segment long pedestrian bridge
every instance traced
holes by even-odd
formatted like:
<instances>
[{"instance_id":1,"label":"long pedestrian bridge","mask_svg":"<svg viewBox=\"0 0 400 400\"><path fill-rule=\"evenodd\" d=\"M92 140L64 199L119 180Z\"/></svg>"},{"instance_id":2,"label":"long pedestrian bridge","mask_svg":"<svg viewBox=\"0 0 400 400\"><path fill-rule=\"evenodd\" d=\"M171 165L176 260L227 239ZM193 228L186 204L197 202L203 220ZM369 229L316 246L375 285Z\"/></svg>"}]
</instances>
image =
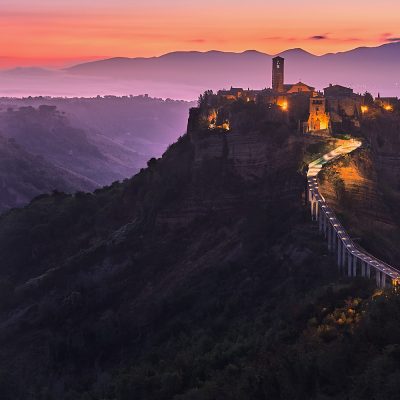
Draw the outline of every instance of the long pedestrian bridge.
<instances>
[{"instance_id":1,"label":"long pedestrian bridge","mask_svg":"<svg viewBox=\"0 0 400 400\"><path fill-rule=\"evenodd\" d=\"M351 277L361 276L366 278L375 279L377 287L382 288L400 285L400 270L378 259L353 242L351 238L323 197L319 192L317 176L324 165L344 155L352 152L363 144L359 141L351 138L346 144L339 147L310 163L307 175L308 183L308 201L310 205L312 220L318 223L320 233L323 234L327 241L329 250L335 256L339 270Z\"/></svg>"}]
</instances>

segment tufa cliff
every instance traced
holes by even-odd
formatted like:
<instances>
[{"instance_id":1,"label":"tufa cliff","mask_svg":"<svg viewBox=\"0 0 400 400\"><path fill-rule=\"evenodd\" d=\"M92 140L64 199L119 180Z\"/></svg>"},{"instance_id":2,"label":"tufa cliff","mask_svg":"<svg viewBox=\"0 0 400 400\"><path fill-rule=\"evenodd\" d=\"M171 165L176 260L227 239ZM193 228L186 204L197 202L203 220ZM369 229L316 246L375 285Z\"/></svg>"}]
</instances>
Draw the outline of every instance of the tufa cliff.
<instances>
[{"instance_id":1,"label":"tufa cliff","mask_svg":"<svg viewBox=\"0 0 400 400\"><path fill-rule=\"evenodd\" d=\"M398 247L400 236L400 215L398 209L398 203L400 199L400 141L400 116L393 114L378 114L364 119L361 133L365 144L363 148L332 165L326 167L321 177L321 191L328 201L336 210L351 233L360 243L364 247L373 254L381 258L390 264L400 266L400 253Z\"/></svg>"}]
</instances>

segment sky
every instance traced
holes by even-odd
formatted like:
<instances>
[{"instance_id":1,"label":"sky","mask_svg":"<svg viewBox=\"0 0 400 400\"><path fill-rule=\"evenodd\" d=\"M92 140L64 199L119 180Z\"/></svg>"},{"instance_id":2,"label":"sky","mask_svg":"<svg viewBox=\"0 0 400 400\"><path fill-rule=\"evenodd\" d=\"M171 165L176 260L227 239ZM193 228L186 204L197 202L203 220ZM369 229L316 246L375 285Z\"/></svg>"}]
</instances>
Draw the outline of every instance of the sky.
<instances>
[{"instance_id":1,"label":"sky","mask_svg":"<svg viewBox=\"0 0 400 400\"><path fill-rule=\"evenodd\" d=\"M300 47L317 55L348 50L359 46L374 46L400 40L400 0L338 0L322 2L314 0L204 0L200 1L184 0L0 0L0 68L19 66L46 66L61 67L87 60L119 56L128 57L144 57L157 56L171 51L190 50L204 51L212 49L237 52L253 49L272 54L291 48Z\"/></svg>"}]
</instances>

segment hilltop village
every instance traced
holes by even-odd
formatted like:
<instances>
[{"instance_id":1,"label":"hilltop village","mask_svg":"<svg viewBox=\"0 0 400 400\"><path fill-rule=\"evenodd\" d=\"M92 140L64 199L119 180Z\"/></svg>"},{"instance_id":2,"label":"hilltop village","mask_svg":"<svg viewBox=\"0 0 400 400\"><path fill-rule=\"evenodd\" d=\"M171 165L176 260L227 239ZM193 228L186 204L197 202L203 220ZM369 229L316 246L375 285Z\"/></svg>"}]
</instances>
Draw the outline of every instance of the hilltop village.
<instances>
[{"instance_id":1,"label":"hilltop village","mask_svg":"<svg viewBox=\"0 0 400 400\"><path fill-rule=\"evenodd\" d=\"M271 111L271 118L276 119L280 117L289 120L297 126L298 132L328 136L335 134L339 134L359 129L363 115L368 113L370 106L379 107L389 112L399 105L399 98L384 98L379 96L374 100L371 95L367 93L363 95L354 93L353 89L336 84L331 84L322 91L318 91L313 87L302 82L291 84L285 83L285 61L283 57L278 56L272 59L272 88L255 90L232 87L228 90L219 90L216 95L211 91L206 92L200 97L199 104L200 108L207 108L206 122L209 129L222 129L226 131L231 129L230 118L226 111L226 106L235 102L263 104Z\"/></svg>"}]
</instances>

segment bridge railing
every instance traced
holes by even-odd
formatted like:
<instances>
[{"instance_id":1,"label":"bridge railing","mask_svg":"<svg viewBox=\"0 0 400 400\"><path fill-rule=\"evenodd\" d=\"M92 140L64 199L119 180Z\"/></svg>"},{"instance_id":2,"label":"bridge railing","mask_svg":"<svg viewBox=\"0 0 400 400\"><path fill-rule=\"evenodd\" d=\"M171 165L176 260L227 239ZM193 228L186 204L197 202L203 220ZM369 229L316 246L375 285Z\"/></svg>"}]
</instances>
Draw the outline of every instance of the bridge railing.
<instances>
[{"instance_id":1,"label":"bridge railing","mask_svg":"<svg viewBox=\"0 0 400 400\"><path fill-rule=\"evenodd\" d=\"M400 282L400 270L375 257L353 241L333 211L328 205L323 197L319 192L316 174L308 178L308 198L311 209L311 215L312 219L318 222L320 231L327 238L329 251L335 254L337 258L337 263L340 270L348 274L348 276L355 276L360 275L371 279L371 271L375 276L377 287L386 287L389 285L397 286Z\"/></svg>"}]
</instances>

